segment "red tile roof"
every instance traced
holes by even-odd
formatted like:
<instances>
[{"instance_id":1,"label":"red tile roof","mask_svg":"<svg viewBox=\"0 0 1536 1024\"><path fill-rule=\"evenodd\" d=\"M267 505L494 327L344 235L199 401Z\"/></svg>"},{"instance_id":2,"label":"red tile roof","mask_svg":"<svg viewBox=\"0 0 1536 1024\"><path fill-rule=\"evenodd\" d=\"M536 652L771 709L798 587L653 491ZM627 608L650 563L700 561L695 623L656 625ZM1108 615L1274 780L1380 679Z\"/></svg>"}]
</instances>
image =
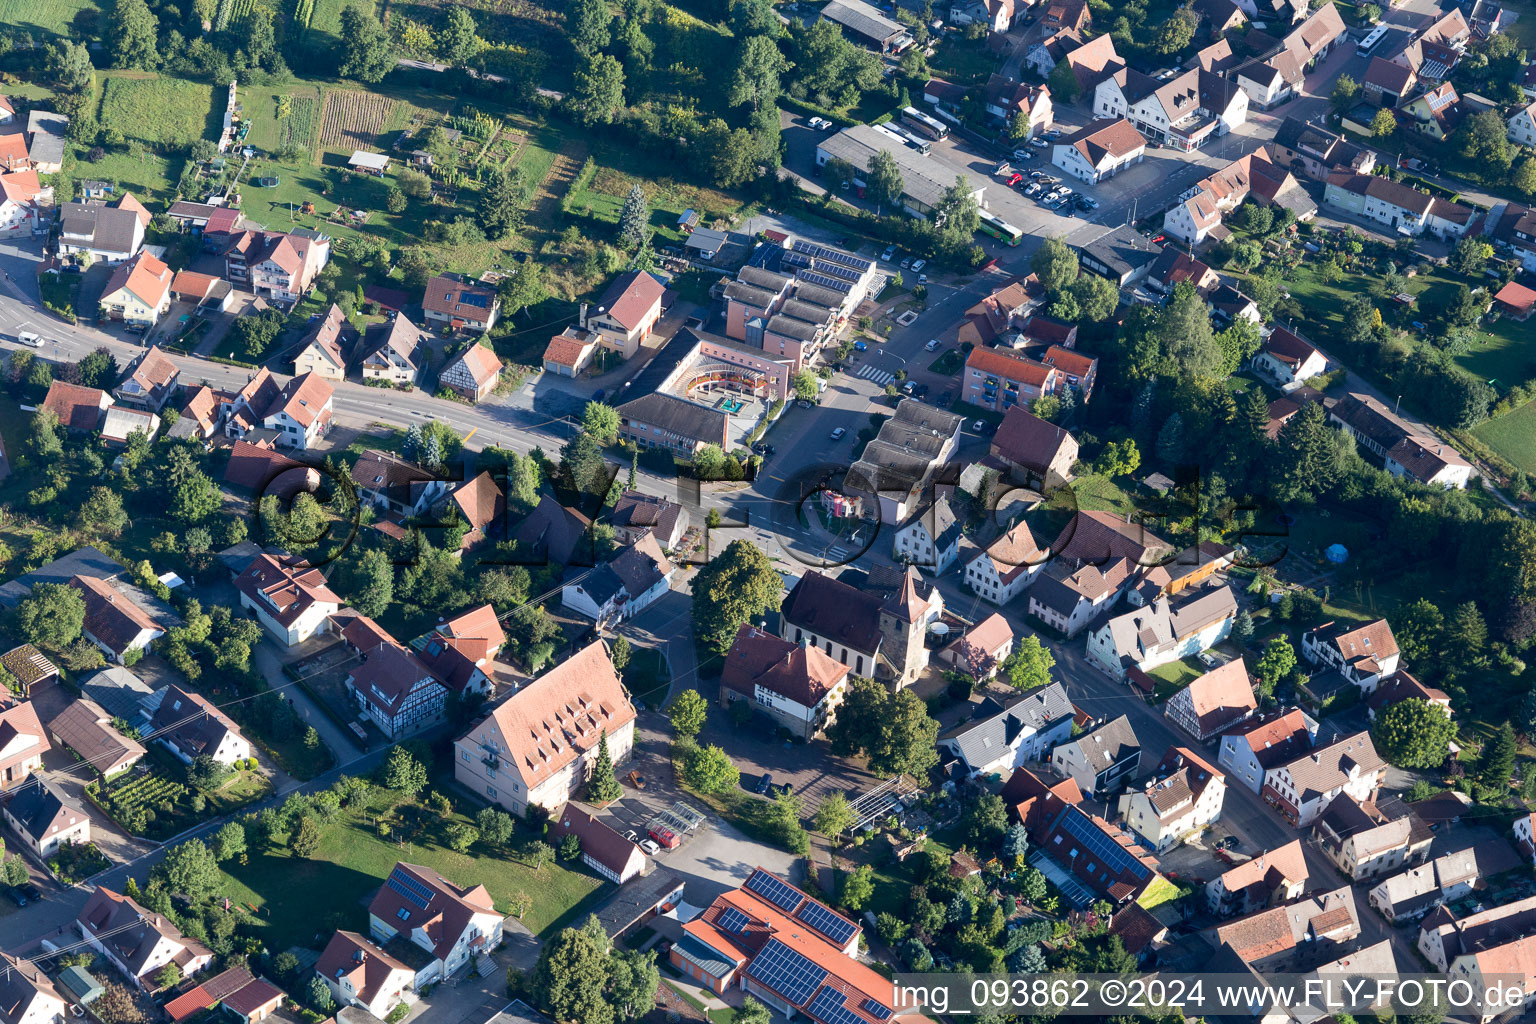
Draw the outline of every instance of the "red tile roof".
<instances>
[{"instance_id":1,"label":"red tile roof","mask_svg":"<svg viewBox=\"0 0 1536 1024\"><path fill-rule=\"evenodd\" d=\"M746 623L741 626L721 668L721 685L751 699L759 685L806 708L816 708L830 691L847 679L850 669L815 646L795 644Z\"/></svg>"},{"instance_id":2,"label":"red tile roof","mask_svg":"<svg viewBox=\"0 0 1536 1024\"><path fill-rule=\"evenodd\" d=\"M601 298L598 312L606 311L607 315L631 331L641 326L649 314L661 301L664 290L661 284L649 273L642 271L631 271L617 278Z\"/></svg>"},{"instance_id":3,"label":"red tile roof","mask_svg":"<svg viewBox=\"0 0 1536 1024\"><path fill-rule=\"evenodd\" d=\"M84 387L55 380L51 385L41 408L53 412L58 418L60 425L71 430L89 431L98 429L104 408L112 404L110 397L100 389Z\"/></svg>"},{"instance_id":4,"label":"red tile roof","mask_svg":"<svg viewBox=\"0 0 1536 1024\"><path fill-rule=\"evenodd\" d=\"M425 889L429 896L425 909L404 895L399 889L387 883L380 888L369 908L370 914L402 932L424 929L433 946L431 951L438 960L445 959L477 913L495 913L493 901L484 886L460 887L427 867L400 862L394 866L391 877L400 876L402 883L401 888Z\"/></svg>"}]
</instances>

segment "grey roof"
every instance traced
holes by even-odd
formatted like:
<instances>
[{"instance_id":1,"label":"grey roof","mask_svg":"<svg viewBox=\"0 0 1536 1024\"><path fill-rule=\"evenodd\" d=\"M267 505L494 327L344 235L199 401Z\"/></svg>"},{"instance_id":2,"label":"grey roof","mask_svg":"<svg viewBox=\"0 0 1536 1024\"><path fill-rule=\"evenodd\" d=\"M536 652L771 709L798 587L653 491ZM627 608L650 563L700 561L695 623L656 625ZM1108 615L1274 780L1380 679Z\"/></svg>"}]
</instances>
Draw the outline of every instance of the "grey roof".
<instances>
[{"instance_id":1,"label":"grey roof","mask_svg":"<svg viewBox=\"0 0 1536 1024\"><path fill-rule=\"evenodd\" d=\"M812 341L821 327L821 323L813 323L791 316L776 314L767 321L766 329L770 332L796 338L802 341Z\"/></svg>"},{"instance_id":2,"label":"grey roof","mask_svg":"<svg viewBox=\"0 0 1536 1024\"><path fill-rule=\"evenodd\" d=\"M1123 277L1154 261L1162 249L1129 225L1122 225L1109 231L1090 242L1078 247L1081 253L1095 260Z\"/></svg>"},{"instance_id":3,"label":"grey roof","mask_svg":"<svg viewBox=\"0 0 1536 1024\"><path fill-rule=\"evenodd\" d=\"M822 17L834 22L859 35L882 44L905 31L901 24L883 16L878 9L862 0L832 0L822 9Z\"/></svg>"},{"instance_id":4,"label":"grey roof","mask_svg":"<svg viewBox=\"0 0 1536 1024\"><path fill-rule=\"evenodd\" d=\"M644 395L618 406L617 410L622 417L656 427L677 435L704 443L723 444L729 417L726 413L676 396L658 393Z\"/></svg>"},{"instance_id":5,"label":"grey roof","mask_svg":"<svg viewBox=\"0 0 1536 1024\"><path fill-rule=\"evenodd\" d=\"M908 521L908 525L915 521L921 521L937 549L941 550L958 541L962 532L962 526L947 498L941 496L920 511Z\"/></svg>"},{"instance_id":6,"label":"grey roof","mask_svg":"<svg viewBox=\"0 0 1536 1024\"><path fill-rule=\"evenodd\" d=\"M1096 771L1103 771L1139 753L1140 745L1127 716L1122 715L1071 741L1082 751L1086 763Z\"/></svg>"},{"instance_id":7,"label":"grey roof","mask_svg":"<svg viewBox=\"0 0 1536 1024\"><path fill-rule=\"evenodd\" d=\"M617 595L623 588L623 582L607 563L595 568L576 584L599 608Z\"/></svg>"},{"instance_id":8,"label":"grey roof","mask_svg":"<svg viewBox=\"0 0 1536 1024\"><path fill-rule=\"evenodd\" d=\"M61 238L69 244L87 244L92 248L108 252L123 253L132 252L139 228L138 214L133 210L107 206L99 203L86 204L71 202L60 207Z\"/></svg>"},{"instance_id":9,"label":"grey roof","mask_svg":"<svg viewBox=\"0 0 1536 1024\"><path fill-rule=\"evenodd\" d=\"M1021 698L1006 708L989 698L980 705L979 713L986 716L975 718L940 737L940 742L950 744L967 764L975 769L996 760L1014 739L1027 728L1036 734L1073 715L1072 704L1061 682L1054 682Z\"/></svg>"},{"instance_id":10,"label":"grey roof","mask_svg":"<svg viewBox=\"0 0 1536 1024\"><path fill-rule=\"evenodd\" d=\"M697 228L689 235L685 243L686 247L701 249L713 252L718 251L728 240L728 235L724 232L711 229Z\"/></svg>"},{"instance_id":11,"label":"grey roof","mask_svg":"<svg viewBox=\"0 0 1536 1024\"><path fill-rule=\"evenodd\" d=\"M70 118L52 111L34 110L29 113L28 124L30 158L36 163L62 163L64 154L66 133Z\"/></svg>"},{"instance_id":12,"label":"grey roof","mask_svg":"<svg viewBox=\"0 0 1536 1024\"><path fill-rule=\"evenodd\" d=\"M771 305L778 293L744 281L736 280L728 283L724 290L724 298L737 301L756 308L765 309Z\"/></svg>"},{"instance_id":13,"label":"grey roof","mask_svg":"<svg viewBox=\"0 0 1536 1024\"><path fill-rule=\"evenodd\" d=\"M127 668L120 666L109 666L82 680L81 687L85 695L112 715L133 722L141 713L143 700L155 692L154 688Z\"/></svg>"},{"instance_id":14,"label":"grey roof","mask_svg":"<svg viewBox=\"0 0 1536 1024\"><path fill-rule=\"evenodd\" d=\"M593 912L609 936L614 937L632 925L641 917L653 910L665 899L684 887L684 878L675 872L657 866L650 873L632 878L621 886Z\"/></svg>"},{"instance_id":15,"label":"grey roof","mask_svg":"<svg viewBox=\"0 0 1536 1024\"><path fill-rule=\"evenodd\" d=\"M35 841L42 839L61 813L70 812L82 819L86 817L85 812L77 806L66 801L61 792L49 781L38 777L35 785L20 786L6 806L6 811L22 828L25 834Z\"/></svg>"},{"instance_id":16,"label":"grey roof","mask_svg":"<svg viewBox=\"0 0 1536 1024\"><path fill-rule=\"evenodd\" d=\"M776 293L783 291L793 280L792 276L784 273L748 264L738 271L736 280L747 285Z\"/></svg>"},{"instance_id":17,"label":"grey roof","mask_svg":"<svg viewBox=\"0 0 1536 1024\"><path fill-rule=\"evenodd\" d=\"M31 572L0 585L0 606L13 607L26 597L37 583L66 583L76 575L91 576L110 581L127 572L125 567L95 547L86 545Z\"/></svg>"},{"instance_id":18,"label":"grey roof","mask_svg":"<svg viewBox=\"0 0 1536 1024\"><path fill-rule=\"evenodd\" d=\"M954 185L957 174L961 175L974 190L983 190L986 184L969 171L943 164L924 156L868 125L853 125L819 141L818 148L830 157L845 160L862 173L866 171L875 153L883 151L892 157L900 170L903 182L903 194L925 208L935 208L947 190Z\"/></svg>"}]
</instances>

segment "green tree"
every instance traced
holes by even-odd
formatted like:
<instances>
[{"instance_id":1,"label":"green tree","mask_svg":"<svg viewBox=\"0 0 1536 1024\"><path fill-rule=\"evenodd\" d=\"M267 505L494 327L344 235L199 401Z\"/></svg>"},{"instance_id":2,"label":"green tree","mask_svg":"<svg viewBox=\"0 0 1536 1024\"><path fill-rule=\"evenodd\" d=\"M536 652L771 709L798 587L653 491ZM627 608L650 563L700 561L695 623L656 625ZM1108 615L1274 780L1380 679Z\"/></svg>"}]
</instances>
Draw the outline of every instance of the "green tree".
<instances>
[{"instance_id":1,"label":"green tree","mask_svg":"<svg viewBox=\"0 0 1536 1024\"><path fill-rule=\"evenodd\" d=\"M480 836L478 829L467 823L455 821L449 823L444 832L446 843L453 851L460 853L467 853L472 846L479 840ZM573 834L570 838L575 838Z\"/></svg>"},{"instance_id":2,"label":"green tree","mask_svg":"<svg viewBox=\"0 0 1536 1024\"><path fill-rule=\"evenodd\" d=\"M723 188L732 188L753 178L757 172L759 159L757 143L750 132L743 128L733 129L719 118L714 118L706 125L701 138L701 148L712 182Z\"/></svg>"},{"instance_id":3,"label":"green tree","mask_svg":"<svg viewBox=\"0 0 1536 1024\"><path fill-rule=\"evenodd\" d=\"M680 693L668 707L667 712L676 736L681 739L692 739L701 731L706 721L708 706L703 697L694 689L689 688Z\"/></svg>"},{"instance_id":4,"label":"green tree","mask_svg":"<svg viewBox=\"0 0 1536 1024\"><path fill-rule=\"evenodd\" d=\"M1046 239L1040 248L1030 258L1030 268L1047 292L1053 294L1065 291L1079 278L1079 262L1076 252L1059 237L1052 237Z\"/></svg>"},{"instance_id":5,"label":"green tree","mask_svg":"<svg viewBox=\"0 0 1536 1024\"><path fill-rule=\"evenodd\" d=\"M481 192L477 208L479 224L489 239L496 240L506 238L522 221L525 199L516 172L494 167Z\"/></svg>"},{"instance_id":6,"label":"green tree","mask_svg":"<svg viewBox=\"0 0 1536 1024\"><path fill-rule=\"evenodd\" d=\"M616 636L610 647L610 659L616 672L622 674L632 658L632 646L625 636Z\"/></svg>"},{"instance_id":7,"label":"green tree","mask_svg":"<svg viewBox=\"0 0 1536 1024\"><path fill-rule=\"evenodd\" d=\"M890 698L875 747L869 751L869 770L879 775L910 774L920 778L939 760L935 742L940 724L929 715L925 702L909 689L903 689Z\"/></svg>"},{"instance_id":8,"label":"green tree","mask_svg":"<svg viewBox=\"0 0 1536 1024\"><path fill-rule=\"evenodd\" d=\"M110 20L109 50L114 67L152 71L159 63L157 44L158 20L144 0L116 0Z\"/></svg>"},{"instance_id":9,"label":"green tree","mask_svg":"<svg viewBox=\"0 0 1536 1024\"><path fill-rule=\"evenodd\" d=\"M730 106L750 105L754 109L773 105L779 95L780 77L789 67L776 42L767 35L750 35L741 39L732 62L732 71L727 97Z\"/></svg>"},{"instance_id":10,"label":"green tree","mask_svg":"<svg viewBox=\"0 0 1536 1024\"><path fill-rule=\"evenodd\" d=\"M865 176L866 186L866 197L875 204L877 215L901 209L905 185L900 169L889 152L880 149L871 159Z\"/></svg>"},{"instance_id":11,"label":"green tree","mask_svg":"<svg viewBox=\"0 0 1536 1024\"><path fill-rule=\"evenodd\" d=\"M1073 282L1068 293L1076 302L1080 319L1098 323L1108 320L1114 313L1119 303L1119 291L1112 282L1098 274L1083 274Z\"/></svg>"},{"instance_id":12,"label":"green tree","mask_svg":"<svg viewBox=\"0 0 1536 1024\"><path fill-rule=\"evenodd\" d=\"M576 0L566 8L566 24L567 36L580 55L589 58L608 46L611 40L611 24L613 20L613 13L608 0Z\"/></svg>"},{"instance_id":13,"label":"green tree","mask_svg":"<svg viewBox=\"0 0 1536 1024\"><path fill-rule=\"evenodd\" d=\"M163 860L151 871L151 878L161 880L168 892L184 896L196 907L213 897L223 885L221 873L214 855L200 839L191 839L170 849Z\"/></svg>"},{"instance_id":14,"label":"green tree","mask_svg":"<svg viewBox=\"0 0 1536 1024\"><path fill-rule=\"evenodd\" d=\"M1224 363L1223 351L1216 343L1210 320L1210 311L1202 295L1189 282L1180 282L1158 316L1156 332L1162 349L1180 370L1191 376L1217 377Z\"/></svg>"},{"instance_id":15,"label":"green tree","mask_svg":"<svg viewBox=\"0 0 1536 1024\"><path fill-rule=\"evenodd\" d=\"M90 58L89 51L83 43L65 40L48 45L45 55L46 76L60 92L74 94L84 93L89 89L95 70Z\"/></svg>"},{"instance_id":16,"label":"green tree","mask_svg":"<svg viewBox=\"0 0 1536 1024\"><path fill-rule=\"evenodd\" d=\"M605 729L600 734L598 753L588 782L587 797L590 802L597 804L604 804L617 799L623 794L615 774L614 765L610 754Z\"/></svg>"},{"instance_id":17,"label":"green tree","mask_svg":"<svg viewBox=\"0 0 1536 1024\"><path fill-rule=\"evenodd\" d=\"M1453 611L1444 633L1452 648L1458 651L1469 664L1480 665L1486 661L1485 652L1488 636L1486 623L1475 603L1468 601L1457 606Z\"/></svg>"},{"instance_id":18,"label":"green tree","mask_svg":"<svg viewBox=\"0 0 1536 1024\"><path fill-rule=\"evenodd\" d=\"M612 445L617 439L620 427L620 418L618 412L611 406L595 401L589 401L585 406L581 428L602 446Z\"/></svg>"},{"instance_id":19,"label":"green tree","mask_svg":"<svg viewBox=\"0 0 1536 1024\"><path fill-rule=\"evenodd\" d=\"M322 838L319 824L314 816L306 814L301 817L297 828L290 838L290 848L295 856L308 859L318 851Z\"/></svg>"},{"instance_id":20,"label":"green tree","mask_svg":"<svg viewBox=\"0 0 1536 1024\"><path fill-rule=\"evenodd\" d=\"M80 524L93 532L109 537L117 537L128 524L128 517L121 497L112 489L101 486L91 488L77 513Z\"/></svg>"},{"instance_id":21,"label":"green tree","mask_svg":"<svg viewBox=\"0 0 1536 1024\"><path fill-rule=\"evenodd\" d=\"M390 607L394 599L394 567L388 555L380 549L371 548L363 552L353 573L354 584L349 590L348 595L354 608L362 614L371 618L377 618Z\"/></svg>"},{"instance_id":22,"label":"green tree","mask_svg":"<svg viewBox=\"0 0 1536 1024\"><path fill-rule=\"evenodd\" d=\"M819 805L814 818L814 825L817 831L828 838L836 839L848 831L856 824L857 816L846 796L840 791L833 791Z\"/></svg>"},{"instance_id":23,"label":"green tree","mask_svg":"<svg viewBox=\"0 0 1536 1024\"><path fill-rule=\"evenodd\" d=\"M767 1007L756 999L749 995L744 997L740 1006L734 1008L731 1012L730 1024L770 1024L771 1015Z\"/></svg>"},{"instance_id":24,"label":"green tree","mask_svg":"<svg viewBox=\"0 0 1536 1024\"><path fill-rule=\"evenodd\" d=\"M1536 194L1536 157L1526 156L1514 168L1511 180L1511 184L1523 194L1528 196Z\"/></svg>"},{"instance_id":25,"label":"green tree","mask_svg":"<svg viewBox=\"0 0 1536 1024\"><path fill-rule=\"evenodd\" d=\"M156 985L162 990L171 989L182 981L182 973L179 965L173 961L164 965L154 977Z\"/></svg>"},{"instance_id":26,"label":"green tree","mask_svg":"<svg viewBox=\"0 0 1536 1024\"><path fill-rule=\"evenodd\" d=\"M1494 254L1493 247L1480 235L1469 234L1462 237L1454 247L1449 258L1449 263L1452 269L1461 274L1471 277L1476 277L1481 274Z\"/></svg>"},{"instance_id":27,"label":"green tree","mask_svg":"<svg viewBox=\"0 0 1536 1024\"><path fill-rule=\"evenodd\" d=\"M1199 23L1198 16L1189 8L1185 7L1176 11L1155 30L1152 43L1153 49L1160 54L1169 55L1176 53L1188 47L1192 42Z\"/></svg>"},{"instance_id":28,"label":"green tree","mask_svg":"<svg viewBox=\"0 0 1536 1024\"><path fill-rule=\"evenodd\" d=\"M1444 708L1421 699L1413 698L1399 701L1387 707L1377 718L1372 729L1372 739L1377 749L1387 761L1401 768L1436 768L1442 765L1448 753L1448 744L1454 738L1455 728L1451 718Z\"/></svg>"},{"instance_id":29,"label":"green tree","mask_svg":"<svg viewBox=\"0 0 1536 1024\"><path fill-rule=\"evenodd\" d=\"M605 496L611 485L598 441L590 434L582 433L574 436L563 445L561 451L561 469L567 485L582 494L593 496Z\"/></svg>"},{"instance_id":30,"label":"green tree","mask_svg":"<svg viewBox=\"0 0 1536 1024\"><path fill-rule=\"evenodd\" d=\"M1370 123L1370 130L1374 138L1386 138L1392 135L1397 129L1397 119L1390 108L1384 107L1377 110Z\"/></svg>"},{"instance_id":31,"label":"green tree","mask_svg":"<svg viewBox=\"0 0 1536 1024\"><path fill-rule=\"evenodd\" d=\"M692 788L702 793L720 795L731 792L740 784L740 773L728 755L719 746L707 745L689 750L685 756L682 774L683 780Z\"/></svg>"},{"instance_id":32,"label":"green tree","mask_svg":"<svg viewBox=\"0 0 1536 1024\"><path fill-rule=\"evenodd\" d=\"M322 1014L328 1014L335 1008L335 1001L331 990L323 978L316 974L312 974L309 978L306 988L307 1002L311 1008Z\"/></svg>"},{"instance_id":33,"label":"green tree","mask_svg":"<svg viewBox=\"0 0 1536 1024\"><path fill-rule=\"evenodd\" d=\"M874 891L873 874L873 867L865 863L843 877L839 903L846 909L857 912L866 906Z\"/></svg>"},{"instance_id":34,"label":"green tree","mask_svg":"<svg viewBox=\"0 0 1536 1024\"><path fill-rule=\"evenodd\" d=\"M244 827L237 822L228 822L214 836L213 845L216 861L234 860L247 852L247 839Z\"/></svg>"},{"instance_id":35,"label":"green tree","mask_svg":"<svg viewBox=\"0 0 1536 1024\"><path fill-rule=\"evenodd\" d=\"M1510 166L1515 150L1508 139L1506 124L1497 110L1485 110L1465 118L1456 134L1456 139L1460 144L1462 155L1470 160L1485 164L1492 170L1502 172Z\"/></svg>"},{"instance_id":36,"label":"green tree","mask_svg":"<svg viewBox=\"0 0 1536 1024\"><path fill-rule=\"evenodd\" d=\"M978 852L992 851L1002 840L1008 827L1007 808L1001 797L994 794L985 794L970 803L965 813L963 825L967 838Z\"/></svg>"},{"instance_id":37,"label":"green tree","mask_svg":"<svg viewBox=\"0 0 1536 1024\"><path fill-rule=\"evenodd\" d=\"M446 8L443 20L436 34L437 52L441 59L452 65L461 66L482 49L484 44L477 34L477 26L468 9L459 5L453 5Z\"/></svg>"},{"instance_id":38,"label":"green tree","mask_svg":"<svg viewBox=\"0 0 1536 1024\"><path fill-rule=\"evenodd\" d=\"M404 794L412 799L426 787L428 782L427 768L404 746L394 746L382 766L381 782L388 788Z\"/></svg>"},{"instance_id":39,"label":"green tree","mask_svg":"<svg viewBox=\"0 0 1536 1024\"><path fill-rule=\"evenodd\" d=\"M541 480L540 467L530 456L513 453L509 459L508 486L507 496L513 503L529 510L538 503L538 493Z\"/></svg>"},{"instance_id":40,"label":"green tree","mask_svg":"<svg viewBox=\"0 0 1536 1024\"><path fill-rule=\"evenodd\" d=\"M746 540L735 540L721 553L700 569L693 580L692 593L693 624L696 637L721 654L730 647L740 626L767 611L778 609L783 585L782 578L764 552Z\"/></svg>"},{"instance_id":41,"label":"green tree","mask_svg":"<svg viewBox=\"0 0 1536 1024\"><path fill-rule=\"evenodd\" d=\"M1020 691L1030 691L1049 683L1051 671L1055 663L1054 657L1034 633L1016 644L1014 649L1004 661L1001 667L1004 675L1011 686Z\"/></svg>"},{"instance_id":42,"label":"green tree","mask_svg":"<svg viewBox=\"0 0 1536 1024\"><path fill-rule=\"evenodd\" d=\"M797 398L804 401L815 401L819 394L818 377L808 369L802 369L791 377L790 384Z\"/></svg>"},{"instance_id":43,"label":"green tree","mask_svg":"<svg viewBox=\"0 0 1536 1024\"><path fill-rule=\"evenodd\" d=\"M343 10L340 17L342 57L338 70L340 75L370 84L378 83L396 65L397 57L392 39L369 7L353 3Z\"/></svg>"},{"instance_id":44,"label":"green tree","mask_svg":"<svg viewBox=\"0 0 1536 1024\"><path fill-rule=\"evenodd\" d=\"M1063 60L1058 62L1046 79L1054 101L1071 104L1079 95L1081 90L1073 69L1068 62Z\"/></svg>"},{"instance_id":45,"label":"green tree","mask_svg":"<svg viewBox=\"0 0 1536 1024\"><path fill-rule=\"evenodd\" d=\"M608 965L607 1000L615 1008L617 1019L629 1021L648 1013L656 1008L656 994L661 980L654 952L627 950L613 952Z\"/></svg>"},{"instance_id":46,"label":"green tree","mask_svg":"<svg viewBox=\"0 0 1536 1024\"><path fill-rule=\"evenodd\" d=\"M1256 673L1259 683L1259 691L1267 699L1271 697L1276 686L1293 671L1297 663L1296 655L1290 643L1284 636L1278 636L1269 641L1260 657L1256 666Z\"/></svg>"},{"instance_id":47,"label":"green tree","mask_svg":"<svg viewBox=\"0 0 1536 1024\"><path fill-rule=\"evenodd\" d=\"M18 605L15 615L16 628L21 637L28 642L59 653L69 647L81 636L85 615L85 605L81 592L68 584L39 583L34 586L30 595Z\"/></svg>"},{"instance_id":48,"label":"green tree","mask_svg":"<svg viewBox=\"0 0 1536 1024\"><path fill-rule=\"evenodd\" d=\"M979 210L969 182L962 176L957 175L955 183L948 188L940 198L935 211L935 219L943 239L947 245L969 244L980 226Z\"/></svg>"},{"instance_id":49,"label":"green tree","mask_svg":"<svg viewBox=\"0 0 1536 1024\"><path fill-rule=\"evenodd\" d=\"M612 56L601 54L576 70L574 77L574 87L569 100L573 114L580 124L587 126L612 123L617 113L624 105L624 73L622 65Z\"/></svg>"},{"instance_id":50,"label":"green tree","mask_svg":"<svg viewBox=\"0 0 1536 1024\"><path fill-rule=\"evenodd\" d=\"M605 996L609 972L609 945L606 938L587 929L565 928L543 947L529 988L535 1004L558 1021L570 1021L579 1024L614 1024L615 1008Z\"/></svg>"},{"instance_id":51,"label":"green tree","mask_svg":"<svg viewBox=\"0 0 1536 1024\"><path fill-rule=\"evenodd\" d=\"M486 807L476 813L475 824L482 841L492 846L503 847L509 843L514 833L515 823L509 814L496 808Z\"/></svg>"},{"instance_id":52,"label":"green tree","mask_svg":"<svg viewBox=\"0 0 1536 1024\"><path fill-rule=\"evenodd\" d=\"M630 188L620 215L618 237L620 245L629 250L637 250L644 244L649 233L648 228L649 211L645 191L636 183Z\"/></svg>"},{"instance_id":53,"label":"green tree","mask_svg":"<svg viewBox=\"0 0 1536 1024\"><path fill-rule=\"evenodd\" d=\"M1484 745L1478 764L1477 782L1485 789L1501 796L1508 792L1509 783L1514 771L1517 743L1514 731L1510 723L1506 722Z\"/></svg>"},{"instance_id":54,"label":"green tree","mask_svg":"<svg viewBox=\"0 0 1536 1024\"><path fill-rule=\"evenodd\" d=\"M1014 824L1005 832L1002 848L1002 854L1017 866L1022 866L1023 858L1027 855L1029 843L1028 830L1023 824Z\"/></svg>"},{"instance_id":55,"label":"green tree","mask_svg":"<svg viewBox=\"0 0 1536 1024\"><path fill-rule=\"evenodd\" d=\"M230 768L209 754L198 754L186 768L187 782L198 792L210 792L220 787L230 774Z\"/></svg>"},{"instance_id":56,"label":"green tree","mask_svg":"<svg viewBox=\"0 0 1536 1024\"><path fill-rule=\"evenodd\" d=\"M1331 101L1334 111L1338 113L1346 112L1357 103L1360 95L1360 84L1349 75L1341 75L1336 81L1331 94Z\"/></svg>"}]
</instances>

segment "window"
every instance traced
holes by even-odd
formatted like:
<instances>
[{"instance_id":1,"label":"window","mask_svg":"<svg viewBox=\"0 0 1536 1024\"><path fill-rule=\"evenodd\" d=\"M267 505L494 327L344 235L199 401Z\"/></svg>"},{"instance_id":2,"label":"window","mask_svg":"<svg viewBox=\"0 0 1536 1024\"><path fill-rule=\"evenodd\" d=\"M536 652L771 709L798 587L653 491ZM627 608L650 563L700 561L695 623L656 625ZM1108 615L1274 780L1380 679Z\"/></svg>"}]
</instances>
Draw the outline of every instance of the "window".
<instances>
[{"instance_id":1,"label":"window","mask_svg":"<svg viewBox=\"0 0 1536 1024\"><path fill-rule=\"evenodd\" d=\"M397 910L397 918L402 921L406 921L409 919L410 913L409 909L402 907Z\"/></svg>"},{"instance_id":2,"label":"window","mask_svg":"<svg viewBox=\"0 0 1536 1024\"><path fill-rule=\"evenodd\" d=\"M486 795L494 799L497 795L497 791L493 786L487 785L486 787Z\"/></svg>"}]
</instances>

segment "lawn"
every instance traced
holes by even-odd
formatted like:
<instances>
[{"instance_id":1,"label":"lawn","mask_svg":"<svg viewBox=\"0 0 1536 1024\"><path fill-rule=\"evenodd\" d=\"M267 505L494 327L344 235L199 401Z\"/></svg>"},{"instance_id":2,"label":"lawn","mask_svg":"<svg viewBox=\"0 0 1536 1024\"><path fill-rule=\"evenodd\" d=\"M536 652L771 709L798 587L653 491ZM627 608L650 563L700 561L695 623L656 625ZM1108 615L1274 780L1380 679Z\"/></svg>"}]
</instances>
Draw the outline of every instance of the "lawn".
<instances>
[{"instance_id":1,"label":"lawn","mask_svg":"<svg viewBox=\"0 0 1536 1024\"><path fill-rule=\"evenodd\" d=\"M71 22L83 12L87 12L92 21L100 21L103 6L95 0L0 0L0 23L18 33L27 32L51 35L69 35Z\"/></svg>"},{"instance_id":2,"label":"lawn","mask_svg":"<svg viewBox=\"0 0 1536 1024\"><path fill-rule=\"evenodd\" d=\"M1150 671L1148 675L1157 681L1154 697L1157 701L1165 700L1176 692L1183 689L1206 672L1207 670L1191 657L1166 664Z\"/></svg>"},{"instance_id":3,"label":"lawn","mask_svg":"<svg viewBox=\"0 0 1536 1024\"><path fill-rule=\"evenodd\" d=\"M322 842L312 858L298 858L285 848L250 852L248 864L227 863L225 897L257 908L267 947L276 950L292 945L318 948L335 928L362 929L367 922L367 901L399 860L425 866L462 885L484 884L500 910L507 913L514 893L531 897L531 907L521 920L536 934L572 923L605 886L600 878L549 860L537 871L504 852L490 853L477 847L463 855L432 842L424 844L381 839L376 824L378 814L393 811L401 797L389 791L375 791L364 814L344 811L336 823L324 828ZM532 836L520 829L518 842L531 841ZM294 891L305 893L305 900L288 899ZM454 820L470 821L464 814L454 814Z\"/></svg>"},{"instance_id":4,"label":"lawn","mask_svg":"<svg viewBox=\"0 0 1536 1024\"><path fill-rule=\"evenodd\" d=\"M1477 426L1472 432L1491 447L1496 453L1527 473L1536 473L1536 402L1531 402L1509 413L1489 420Z\"/></svg>"},{"instance_id":5,"label":"lawn","mask_svg":"<svg viewBox=\"0 0 1536 1024\"><path fill-rule=\"evenodd\" d=\"M240 87L239 94L244 116L252 125L246 141L263 152L274 152L291 145L301 146L307 150L313 150L320 113L320 89L308 82L296 81L280 87Z\"/></svg>"},{"instance_id":6,"label":"lawn","mask_svg":"<svg viewBox=\"0 0 1536 1024\"><path fill-rule=\"evenodd\" d=\"M104 80L99 116L100 124L118 129L125 138L180 148L199 138L217 139L222 121L224 101L212 86L177 79L114 73Z\"/></svg>"},{"instance_id":7,"label":"lawn","mask_svg":"<svg viewBox=\"0 0 1536 1024\"><path fill-rule=\"evenodd\" d=\"M689 208L697 211L704 223L734 212L740 203L724 192L679 181L672 176L675 165L632 150L606 144L594 138L592 146L597 169L590 183L570 194L568 206L573 214L616 226L630 188L637 184L645 191L650 211L649 222L657 245L680 242L684 236L677 226L678 217ZM542 180L544 173L533 178L538 166L530 168L520 159L518 169L532 180Z\"/></svg>"},{"instance_id":8,"label":"lawn","mask_svg":"<svg viewBox=\"0 0 1536 1024\"><path fill-rule=\"evenodd\" d=\"M1111 479L1097 474L1089 474L1074 479L1068 486L1075 497L1079 509L1086 511L1107 511L1119 514L1126 514L1136 510L1136 504L1132 497Z\"/></svg>"}]
</instances>

